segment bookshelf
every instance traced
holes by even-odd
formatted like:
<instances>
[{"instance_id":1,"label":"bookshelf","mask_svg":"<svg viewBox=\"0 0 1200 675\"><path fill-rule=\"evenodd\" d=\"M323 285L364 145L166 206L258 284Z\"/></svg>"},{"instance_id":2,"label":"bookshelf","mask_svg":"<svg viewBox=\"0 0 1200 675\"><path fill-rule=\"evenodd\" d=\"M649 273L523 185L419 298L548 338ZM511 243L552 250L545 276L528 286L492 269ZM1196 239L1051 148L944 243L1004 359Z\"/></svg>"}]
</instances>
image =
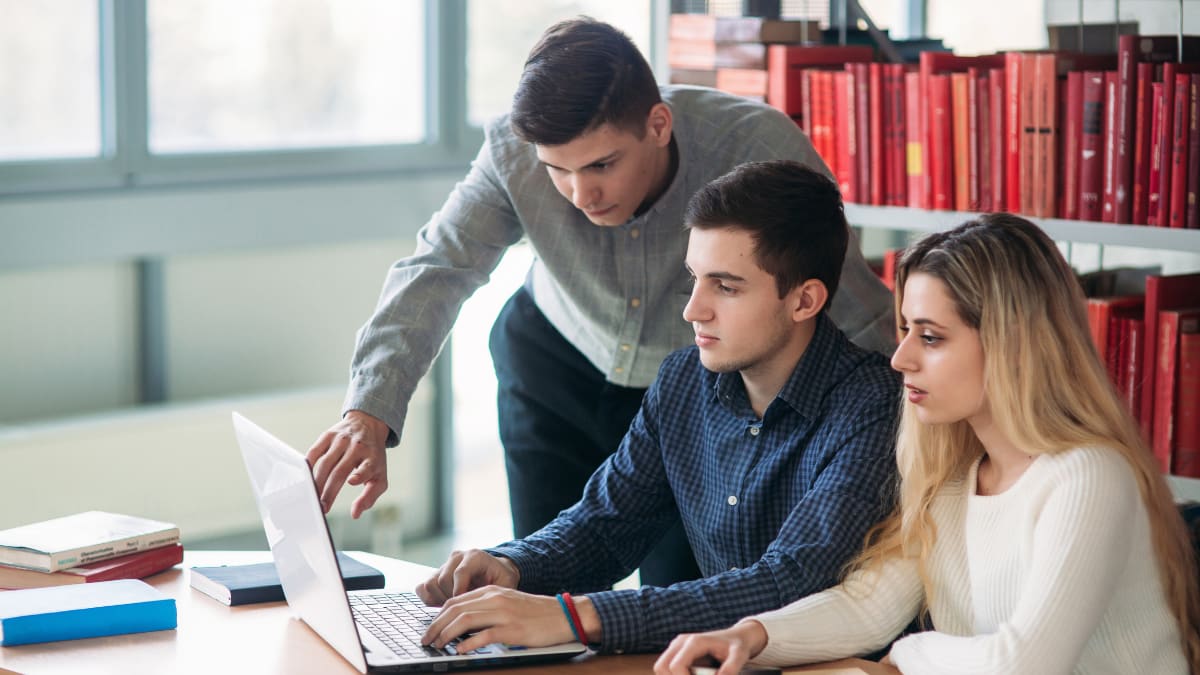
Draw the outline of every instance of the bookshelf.
<instances>
[{"instance_id":1,"label":"bookshelf","mask_svg":"<svg viewBox=\"0 0 1200 675\"><path fill-rule=\"evenodd\" d=\"M1037 218L1021 215L1043 228L1054 240L1200 253L1200 230L1177 229L1139 225L1121 225L1109 223L1069 220L1054 218ZM888 206L872 206L846 202L845 209L848 222L854 227L920 232L934 232L950 229L978 215L972 212L935 210Z\"/></svg>"}]
</instances>

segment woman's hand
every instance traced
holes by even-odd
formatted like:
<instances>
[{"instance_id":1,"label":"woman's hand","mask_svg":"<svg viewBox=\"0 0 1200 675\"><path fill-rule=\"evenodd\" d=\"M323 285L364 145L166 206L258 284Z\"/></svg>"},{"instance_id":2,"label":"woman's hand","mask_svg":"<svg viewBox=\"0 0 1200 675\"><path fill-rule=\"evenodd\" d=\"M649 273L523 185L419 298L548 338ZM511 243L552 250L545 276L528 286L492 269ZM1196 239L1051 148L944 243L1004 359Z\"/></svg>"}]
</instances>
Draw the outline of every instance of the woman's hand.
<instances>
[{"instance_id":1,"label":"woman's hand","mask_svg":"<svg viewBox=\"0 0 1200 675\"><path fill-rule=\"evenodd\" d=\"M736 675L745 663L763 650L767 643L767 634L762 624L751 619L742 621L728 629L697 634L682 634L676 637L655 663L655 675L690 675L691 666L708 658L716 659L721 664L716 675Z\"/></svg>"}]
</instances>

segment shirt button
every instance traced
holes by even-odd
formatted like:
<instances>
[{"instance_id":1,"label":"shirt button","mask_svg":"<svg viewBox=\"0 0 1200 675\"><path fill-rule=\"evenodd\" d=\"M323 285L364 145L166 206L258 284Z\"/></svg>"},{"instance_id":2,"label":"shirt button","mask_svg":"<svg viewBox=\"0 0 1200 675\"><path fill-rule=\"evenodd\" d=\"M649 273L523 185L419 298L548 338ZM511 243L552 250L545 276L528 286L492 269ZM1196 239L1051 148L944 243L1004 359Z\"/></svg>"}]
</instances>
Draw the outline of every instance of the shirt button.
<instances>
[{"instance_id":1,"label":"shirt button","mask_svg":"<svg viewBox=\"0 0 1200 675\"><path fill-rule=\"evenodd\" d=\"M727 502L730 506L734 506L737 505L738 501L737 497L732 495L731 495L727 498Z\"/></svg>"},{"instance_id":2,"label":"shirt button","mask_svg":"<svg viewBox=\"0 0 1200 675\"><path fill-rule=\"evenodd\" d=\"M749 432L752 436L756 436L759 435L760 431L760 427L758 426L752 426L749 428Z\"/></svg>"},{"instance_id":3,"label":"shirt button","mask_svg":"<svg viewBox=\"0 0 1200 675\"><path fill-rule=\"evenodd\" d=\"M630 304L632 307L636 308L640 307L641 302L639 298L635 298L631 299Z\"/></svg>"},{"instance_id":4,"label":"shirt button","mask_svg":"<svg viewBox=\"0 0 1200 675\"><path fill-rule=\"evenodd\" d=\"M737 571L739 568L736 566L732 566L728 569L731 571Z\"/></svg>"},{"instance_id":5,"label":"shirt button","mask_svg":"<svg viewBox=\"0 0 1200 675\"><path fill-rule=\"evenodd\" d=\"M630 231L630 235L632 239L636 239L639 237L640 233L641 232L637 229L635 228Z\"/></svg>"},{"instance_id":6,"label":"shirt button","mask_svg":"<svg viewBox=\"0 0 1200 675\"><path fill-rule=\"evenodd\" d=\"M627 344L623 344L619 346L622 351L628 351L631 349L631 345Z\"/></svg>"}]
</instances>

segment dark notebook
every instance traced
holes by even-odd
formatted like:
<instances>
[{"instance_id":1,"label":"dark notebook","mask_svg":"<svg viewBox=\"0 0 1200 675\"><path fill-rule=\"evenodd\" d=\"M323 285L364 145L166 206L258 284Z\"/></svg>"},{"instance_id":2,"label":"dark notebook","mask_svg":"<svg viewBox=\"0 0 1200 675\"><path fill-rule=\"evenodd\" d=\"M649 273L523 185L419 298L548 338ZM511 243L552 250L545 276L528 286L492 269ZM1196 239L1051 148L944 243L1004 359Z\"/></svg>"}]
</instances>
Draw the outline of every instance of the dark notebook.
<instances>
[{"instance_id":1,"label":"dark notebook","mask_svg":"<svg viewBox=\"0 0 1200 675\"><path fill-rule=\"evenodd\" d=\"M190 571L190 586L225 604L233 606L247 604L286 600L273 562L257 564L199 567L192 567ZM337 557L343 578L343 584L346 590L380 589L385 585L384 575L377 569L358 561L339 551Z\"/></svg>"}]
</instances>

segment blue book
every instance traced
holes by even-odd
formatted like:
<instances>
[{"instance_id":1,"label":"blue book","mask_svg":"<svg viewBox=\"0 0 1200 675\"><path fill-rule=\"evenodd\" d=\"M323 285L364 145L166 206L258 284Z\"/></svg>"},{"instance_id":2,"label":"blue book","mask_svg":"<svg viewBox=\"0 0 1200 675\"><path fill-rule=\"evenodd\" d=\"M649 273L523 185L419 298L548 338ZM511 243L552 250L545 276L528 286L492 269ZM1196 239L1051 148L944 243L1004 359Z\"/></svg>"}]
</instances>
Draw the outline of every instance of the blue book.
<instances>
[{"instance_id":1,"label":"blue book","mask_svg":"<svg viewBox=\"0 0 1200 675\"><path fill-rule=\"evenodd\" d=\"M116 580L96 583L7 591L0 594L0 646L6 646L161 630L174 629L177 624L176 601L141 580Z\"/></svg>"}]
</instances>

